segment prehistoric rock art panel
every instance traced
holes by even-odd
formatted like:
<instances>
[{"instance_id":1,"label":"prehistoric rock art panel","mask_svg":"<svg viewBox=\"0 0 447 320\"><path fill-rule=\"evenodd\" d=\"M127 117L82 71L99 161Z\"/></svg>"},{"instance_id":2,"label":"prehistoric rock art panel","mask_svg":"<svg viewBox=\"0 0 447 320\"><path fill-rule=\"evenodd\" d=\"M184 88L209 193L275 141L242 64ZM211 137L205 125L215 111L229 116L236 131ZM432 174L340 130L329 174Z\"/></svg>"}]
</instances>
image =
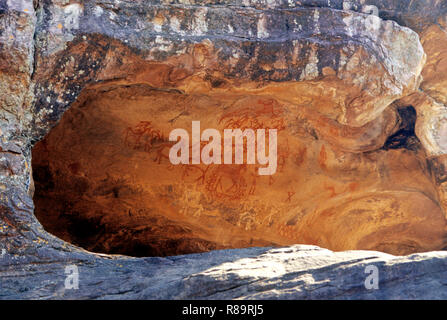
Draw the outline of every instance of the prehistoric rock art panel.
<instances>
[{"instance_id":1,"label":"prehistoric rock art panel","mask_svg":"<svg viewBox=\"0 0 447 320\"><path fill-rule=\"evenodd\" d=\"M46 228L60 237L93 251L139 255L171 255L181 253L261 245L315 244L335 250L360 249L376 249L399 254L443 248L446 224L425 159L425 153L414 134L414 113L411 121L411 109L394 107L375 122L354 130L330 121L303 106L299 107L272 97L245 95L228 96L163 92L139 84L88 90L64 115L61 121L33 151L36 182L36 214ZM258 171L260 164L191 164L192 143L189 147L189 164L173 165L169 159L169 149L176 143L168 140L169 132L175 128L183 128L191 134L191 122L200 119L201 128L232 129L276 129L278 133L278 171L272 176L259 176ZM414 201L410 206L406 200L409 196ZM305 121L296 121L305 114ZM208 143L201 141L201 149ZM248 151L244 148L244 160Z\"/></svg>"}]
</instances>

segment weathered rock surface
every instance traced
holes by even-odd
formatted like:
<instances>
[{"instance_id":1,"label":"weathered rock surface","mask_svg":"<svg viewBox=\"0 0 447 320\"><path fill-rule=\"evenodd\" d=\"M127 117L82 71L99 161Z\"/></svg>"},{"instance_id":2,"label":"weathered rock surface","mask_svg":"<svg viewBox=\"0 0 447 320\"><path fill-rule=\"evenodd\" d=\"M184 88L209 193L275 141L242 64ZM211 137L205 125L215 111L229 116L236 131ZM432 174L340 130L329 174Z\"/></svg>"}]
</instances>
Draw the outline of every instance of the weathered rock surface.
<instances>
[{"instance_id":1,"label":"weathered rock surface","mask_svg":"<svg viewBox=\"0 0 447 320\"><path fill-rule=\"evenodd\" d=\"M22 258L7 254L3 257L2 286L0 292L0 298L67 299L249 299L446 299L447 252L435 252L416 254L404 257L397 257L378 252L368 251L358 251L334 252L313 246L298 245L284 248L254 248L212 251L207 253L161 258L143 258L101 257L74 249L69 252L60 251L56 253L57 258L46 248L42 248L40 253L45 262L38 265L29 261L24 263ZM66 290L64 284L66 277L64 266L77 265L79 272L79 290ZM379 280L378 289L366 289L365 284L370 271L366 272L368 265L377 267ZM8 264L5 269L5 260Z\"/></svg>"},{"instance_id":2,"label":"weathered rock surface","mask_svg":"<svg viewBox=\"0 0 447 320\"><path fill-rule=\"evenodd\" d=\"M399 257L377 252L353 251L336 253L314 247L296 246L283 249L248 248L165 258L130 258L93 254L73 246L46 232L93 251L144 256L172 255L226 248L289 245L296 243L314 244L336 251L355 249L377 250L398 255L446 248L447 172L445 132L446 3L434 0L414 1L373 0L369 1L130 1L0 0L0 230L2 255L0 259L0 298L445 298L446 255L439 251ZM256 166L172 166L166 158L167 136L172 128L190 128L191 120L200 120L204 128L276 128L278 132L278 173L270 178L256 176ZM64 267L72 263L80 267L80 290L64 290ZM372 263L380 269L380 290L366 290L364 267ZM46 231L34 217L34 210Z\"/></svg>"}]
</instances>

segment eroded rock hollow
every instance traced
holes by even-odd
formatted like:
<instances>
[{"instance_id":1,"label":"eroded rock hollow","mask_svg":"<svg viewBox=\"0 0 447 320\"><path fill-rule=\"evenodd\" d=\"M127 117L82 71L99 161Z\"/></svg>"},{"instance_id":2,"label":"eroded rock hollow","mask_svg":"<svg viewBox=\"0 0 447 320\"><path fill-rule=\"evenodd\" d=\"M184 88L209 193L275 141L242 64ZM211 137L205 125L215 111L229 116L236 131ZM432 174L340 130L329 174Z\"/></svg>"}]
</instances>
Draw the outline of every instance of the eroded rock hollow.
<instances>
[{"instance_id":1,"label":"eroded rock hollow","mask_svg":"<svg viewBox=\"0 0 447 320\"><path fill-rule=\"evenodd\" d=\"M33 151L33 164L36 187L35 202L37 216L47 230L70 242L78 244L92 251L138 255L160 255L207 251L213 249L303 243L315 244L335 250L372 249L398 254L440 249L444 247L445 221L427 165L424 150L414 133L415 113L413 107L392 108L373 123L360 128L349 128L309 110L280 102L271 96L231 95L227 94L217 97L156 90L144 85L100 87L89 91L65 113L61 121ZM191 131L191 122L200 118L202 128L243 128L256 126L278 129L278 167L275 175L259 176L257 165L171 164L168 154L173 144L167 138L173 128L185 128Z\"/></svg>"}]
</instances>

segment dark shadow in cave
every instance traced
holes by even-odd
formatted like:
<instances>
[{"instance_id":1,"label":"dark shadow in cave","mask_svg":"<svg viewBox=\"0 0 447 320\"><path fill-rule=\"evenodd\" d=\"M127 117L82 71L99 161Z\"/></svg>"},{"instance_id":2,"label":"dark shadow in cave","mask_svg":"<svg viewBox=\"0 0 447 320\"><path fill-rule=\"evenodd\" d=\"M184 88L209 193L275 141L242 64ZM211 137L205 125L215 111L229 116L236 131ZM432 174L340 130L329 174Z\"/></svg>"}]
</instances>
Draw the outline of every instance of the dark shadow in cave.
<instances>
[{"instance_id":1,"label":"dark shadow in cave","mask_svg":"<svg viewBox=\"0 0 447 320\"><path fill-rule=\"evenodd\" d=\"M415 134L415 127L417 114L413 106L408 106L404 107L397 108L398 113L400 118L400 122L399 129L392 135L387 139L383 147L384 150L405 148L412 151L416 151L422 147L419 140Z\"/></svg>"}]
</instances>

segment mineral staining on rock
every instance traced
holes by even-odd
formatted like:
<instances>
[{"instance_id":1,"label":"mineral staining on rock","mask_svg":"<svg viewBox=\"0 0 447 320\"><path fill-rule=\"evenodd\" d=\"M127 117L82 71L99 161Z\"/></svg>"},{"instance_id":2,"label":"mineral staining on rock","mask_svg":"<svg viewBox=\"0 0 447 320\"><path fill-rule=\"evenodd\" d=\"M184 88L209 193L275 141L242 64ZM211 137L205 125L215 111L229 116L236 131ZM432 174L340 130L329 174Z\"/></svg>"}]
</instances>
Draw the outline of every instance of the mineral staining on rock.
<instances>
[{"instance_id":1,"label":"mineral staining on rock","mask_svg":"<svg viewBox=\"0 0 447 320\"><path fill-rule=\"evenodd\" d=\"M7 280L4 297L62 297L65 293L55 288L61 260L82 264L91 275L113 269L114 259L87 253L58 239L45 231L92 251L143 256L156 256L266 245L314 244L337 251L352 249L376 250L398 255L445 248L447 200L445 94L446 3L434 0L296 1L130 1L0 0L0 228L7 254L0 261L1 279L19 265L31 270L34 264L44 265L54 277L47 286L33 284L26 295ZM274 128L278 130L278 171L273 177L256 175L256 165L209 165L174 166L166 159L170 145L167 136L173 128L188 128L194 119L211 128ZM201 297L195 290L220 282L252 281L241 274L232 274L224 281L211 271L176 282L183 289L169 297ZM143 273L143 266L183 260L177 256L169 260L118 258L126 267ZM341 289L292 296L321 298L341 295L367 297L355 290ZM83 290L77 297L118 297L119 289L106 286L90 295ZM445 258L428 253L422 258L428 269L438 273ZM209 297L274 297L272 292L249 295L229 290L229 295L210 292ZM158 297L151 289L129 288L134 297ZM396 258L383 254L380 261L402 270ZM385 297L412 296L411 292L384 291ZM349 260L347 255L327 253L338 262ZM300 248L308 258L322 253ZM222 251L234 258L246 250ZM352 252L357 259L369 259L368 253ZM204 261L194 258L190 263L200 269ZM323 273L317 277L333 280L333 275ZM83 285L92 286L96 280L89 277ZM33 174L36 185L33 204ZM45 229L36 221L35 212ZM14 275L28 280L28 275ZM174 262L172 272L179 270Z\"/></svg>"}]
</instances>

